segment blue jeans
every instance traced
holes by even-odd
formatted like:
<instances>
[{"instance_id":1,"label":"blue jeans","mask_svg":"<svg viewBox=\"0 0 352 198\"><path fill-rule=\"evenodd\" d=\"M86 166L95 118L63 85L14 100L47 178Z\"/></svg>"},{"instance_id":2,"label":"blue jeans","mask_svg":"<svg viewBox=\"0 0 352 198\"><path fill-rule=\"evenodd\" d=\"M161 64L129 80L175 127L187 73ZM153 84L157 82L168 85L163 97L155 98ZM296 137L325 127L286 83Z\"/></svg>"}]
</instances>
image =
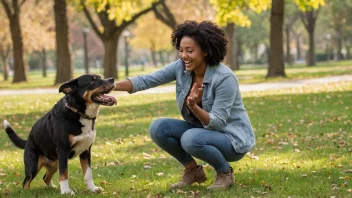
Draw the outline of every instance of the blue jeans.
<instances>
[{"instance_id":1,"label":"blue jeans","mask_svg":"<svg viewBox=\"0 0 352 198\"><path fill-rule=\"evenodd\" d=\"M161 148L177 159L183 166L194 160L192 156L202 160L214 167L217 172L225 172L229 170L230 166L229 162L240 160L246 153L237 153L234 149L229 139L224 135L226 134L216 131L212 131L202 128L197 127L185 121L169 118L159 118L152 122L149 131L151 139Z\"/></svg>"}]
</instances>

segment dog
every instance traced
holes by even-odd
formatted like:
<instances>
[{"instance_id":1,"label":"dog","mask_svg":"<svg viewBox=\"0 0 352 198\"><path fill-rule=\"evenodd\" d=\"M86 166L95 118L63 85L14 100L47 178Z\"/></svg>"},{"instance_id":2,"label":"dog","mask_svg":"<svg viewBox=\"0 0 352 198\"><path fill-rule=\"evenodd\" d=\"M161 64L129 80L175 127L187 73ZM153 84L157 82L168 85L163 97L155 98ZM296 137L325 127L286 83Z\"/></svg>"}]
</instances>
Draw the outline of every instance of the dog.
<instances>
[{"instance_id":1,"label":"dog","mask_svg":"<svg viewBox=\"0 0 352 198\"><path fill-rule=\"evenodd\" d=\"M98 114L100 105L111 106L117 103L115 98L111 96L105 95L111 92L115 86L113 78L103 79L98 75L86 74L62 84L59 88L59 93L63 92L66 95L60 99L53 107L53 108L37 121L33 126L26 141L20 138L11 127L8 121L4 119L4 126L5 130L13 144L19 148L24 149L25 178L23 182L23 189L30 189L30 184L42 167L46 167L46 173L43 178L46 185L50 187L55 187L51 181L54 174L59 170L59 181L61 194L75 194L70 188L68 181L68 160L73 158L79 155L82 170L84 175L84 180L88 188L92 192L99 192L104 190L94 185L91 167L91 147L94 141L96 133L95 128L95 120Z\"/></svg>"}]
</instances>

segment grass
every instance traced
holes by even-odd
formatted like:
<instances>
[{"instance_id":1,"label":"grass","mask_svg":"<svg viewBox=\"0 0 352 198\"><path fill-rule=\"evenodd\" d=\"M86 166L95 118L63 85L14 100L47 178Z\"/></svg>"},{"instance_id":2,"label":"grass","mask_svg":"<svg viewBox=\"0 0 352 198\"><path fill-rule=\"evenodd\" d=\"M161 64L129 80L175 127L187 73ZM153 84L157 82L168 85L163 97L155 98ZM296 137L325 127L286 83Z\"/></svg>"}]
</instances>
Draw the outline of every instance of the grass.
<instances>
[{"instance_id":1,"label":"grass","mask_svg":"<svg viewBox=\"0 0 352 198\"><path fill-rule=\"evenodd\" d=\"M87 192L77 158L69 161L69 176L70 186L76 193L76 197L266 197L352 197L351 173L345 170L352 170L352 131L352 82L339 82L335 83L272 91L252 92L243 92L243 99L255 131L257 145L247 156L238 162L231 164L235 170L236 184L228 190L212 192L205 189L214 181L215 175L213 168L201 161L197 161L204 166L209 179L205 183L180 190L170 190L169 185L181 179L182 166L153 143L148 135L148 128L153 119L164 117L181 118L176 106L175 94L156 94L123 96L115 95L119 105L112 107L102 107L96 125L97 135L95 143L92 148L92 165L95 184L104 188L105 192L97 195ZM42 180L44 172L43 169L34 180L29 191L23 191L21 185L24 178L23 152L12 145L4 131L0 135L0 196L9 197L61 197L58 189L46 189ZM51 95L0 96L1 109L0 120L7 119L20 136L26 138L33 123L50 109L62 95L55 94ZM58 174L55 174L53 182L58 186Z\"/></svg>"},{"instance_id":2,"label":"grass","mask_svg":"<svg viewBox=\"0 0 352 198\"><path fill-rule=\"evenodd\" d=\"M247 65L243 65L240 70L234 72L237 76L241 83L251 83L274 82L281 81L286 79L290 80L297 79L305 79L323 77L337 75L341 75L352 74L352 61L339 61L341 62L318 63L317 66L312 67L308 67L300 65L287 66L285 70L287 78L265 78L267 72L267 68L260 66ZM48 71L48 77L43 78L40 71L33 71L29 73L28 78L28 82L25 82L12 84L12 77L7 81L3 81L3 75L0 76L0 89L22 89L45 88L54 88L59 86L53 86L55 79L55 75L54 71ZM144 71L139 68L131 68L130 71L129 76L135 76L150 73L159 69L159 68L146 67ZM119 74L119 79L124 79L125 77L124 69L121 67ZM83 71L75 71L75 77L83 74ZM102 70L93 70L92 72L102 75Z\"/></svg>"}]
</instances>

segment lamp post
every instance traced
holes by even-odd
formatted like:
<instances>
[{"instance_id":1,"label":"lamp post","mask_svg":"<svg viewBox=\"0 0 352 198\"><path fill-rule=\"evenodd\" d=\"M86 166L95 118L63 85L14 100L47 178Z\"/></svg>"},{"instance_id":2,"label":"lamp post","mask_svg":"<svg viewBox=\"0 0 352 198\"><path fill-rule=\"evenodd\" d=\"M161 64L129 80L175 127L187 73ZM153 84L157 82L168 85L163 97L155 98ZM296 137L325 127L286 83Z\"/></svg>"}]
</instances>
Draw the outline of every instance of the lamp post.
<instances>
[{"instance_id":1,"label":"lamp post","mask_svg":"<svg viewBox=\"0 0 352 198\"><path fill-rule=\"evenodd\" d=\"M89 29L85 27L84 29L83 27L82 34L83 32L84 46L84 61L85 71L88 75L89 71L88 58L88 54L87 39L87 35L89 31Z\"/></svg>"},{"instance_id":2,"label":"lamp post","mask_svg":"<svg viewBox=\"0 0 352 198\"><path fill-rule=\"evenodd\" d=\"M129 74L128 69L129 65L128 60L129 53L127 52L129 52L128 47L128 37L130 36L130 32L127 30L125 30L122 34L123 38L124 36L125 52L125 76L128 77L128 72Z\"/></svg>"}]
</instances>

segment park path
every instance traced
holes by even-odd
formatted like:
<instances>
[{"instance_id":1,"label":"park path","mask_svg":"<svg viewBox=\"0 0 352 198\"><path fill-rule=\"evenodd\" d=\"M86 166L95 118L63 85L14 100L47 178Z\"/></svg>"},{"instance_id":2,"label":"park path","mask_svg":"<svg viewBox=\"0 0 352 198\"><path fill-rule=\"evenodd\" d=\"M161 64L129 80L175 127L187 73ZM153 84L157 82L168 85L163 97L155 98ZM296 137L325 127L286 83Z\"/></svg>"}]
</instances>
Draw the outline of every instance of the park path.
<instances>
[{"instance_id":1,"label":"park path","mask_svg":"<svg viewBox=\"0 0 352 198\"><path fill-rule=\"evenodd\" d=\"M352 81L352 75L342 75L340 76L335 76L319 78L299 80L286 80L279 82L268 83L246 84L240 84L240 88L241 92L258 91L271 90L287 88L302 87L311 84L319 84L330 83L340 81ZM55 88L41 89L34 89L12 90L0 90L0 96L13 95L41 94L57 94L59 89ZM142 91L135 93L138 94L147 94L166 93L175 92L175 85L171 85L169 86L161 86ZM126 92L113 92L113 95L121 96L126 95L130 95Z\"/></svg>"}]
</instances>

